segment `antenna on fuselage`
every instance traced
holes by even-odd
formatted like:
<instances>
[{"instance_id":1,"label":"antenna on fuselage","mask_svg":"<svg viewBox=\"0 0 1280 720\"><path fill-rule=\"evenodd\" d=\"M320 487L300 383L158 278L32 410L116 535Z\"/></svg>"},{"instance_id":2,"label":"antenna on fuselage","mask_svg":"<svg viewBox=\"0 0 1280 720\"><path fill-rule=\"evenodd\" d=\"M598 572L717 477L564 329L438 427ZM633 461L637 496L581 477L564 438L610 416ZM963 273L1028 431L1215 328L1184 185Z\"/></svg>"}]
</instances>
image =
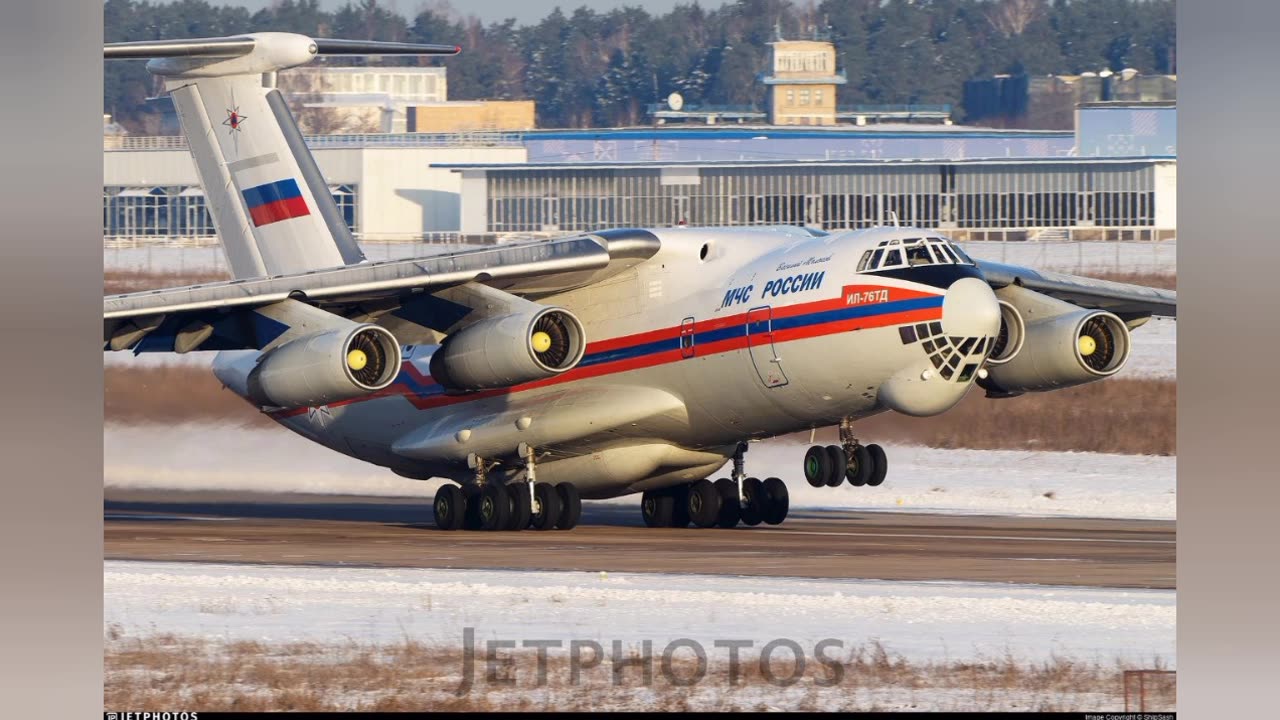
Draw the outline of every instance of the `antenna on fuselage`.
<instances>
[{"instance_id":1,"label":"antenna on fuselage","mask_svg":"<svg viewBox=\"0 0 1280 720\"><path fill-rule=\"evenodd\" d=\"M895 211L889 211L889 216L893 226L896 227L900 227L898 215Z\"/></svg>"}]
</instances>

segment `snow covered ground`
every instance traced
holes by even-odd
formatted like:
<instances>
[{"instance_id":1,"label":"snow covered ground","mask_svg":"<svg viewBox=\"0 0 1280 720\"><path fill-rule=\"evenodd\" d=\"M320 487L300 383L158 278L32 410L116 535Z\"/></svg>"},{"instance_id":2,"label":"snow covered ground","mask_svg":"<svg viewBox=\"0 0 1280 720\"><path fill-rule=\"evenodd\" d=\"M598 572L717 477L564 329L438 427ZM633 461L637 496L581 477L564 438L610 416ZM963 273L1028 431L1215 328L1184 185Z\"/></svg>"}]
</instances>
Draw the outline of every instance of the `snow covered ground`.
<instances>
[{"instance_id":1,"label":"snow covered ground","mask_svg":"<svg viewBox=\"0 0 1280 720\"><path fill-rule=\"evenodd\" d=\"M908 446L887 447L891 471L885 484L878 488L811 488L800 477L799 469L806 446L778 441L754 443L747 454L748 470L759 477L777 476L788 480L792 506L928 512L1172 519L1176 517L1176 457L1165 457L1023 451L947 450ZM247 429L208 425L130 427L107 425L104 440L104 480L106 487L379 495L429 498L440 483L409 480L319 446L282 429ZM636 505L636 496L601 501Z\"/></svg>"},{"instance_id":2,"label":"snow covered ground","mask_svg":"<svg viewBox=\"0 0 1280 720\"><path fill-rule=\"evenodd\" d=\"M960 244L973 257L1062 272L1084 274L1102 272L1174 274L1176 270L1176 241L1152 242L973 242ZM104 249L104 267L108 270L129 270L159 273L206 271L225 269L227 265L219 247L149 247ZM363 243L362 247L369 258L375 261L424 256L479 246L403 243Z\"/></svg>"},{"instance_id":3,"label":"snow covered ground","mask_svg":"<svg viewBox=\"0 0 1280 720\"><path fill-rule=\"evenodd\" d=\"M1013 658L1032 662L1064 657L1106 664L1118 659L1146 667L1160 660L1172 667L1175 659L1175 591L1090 589L972 583L928 583L654 574L257 566L109 561L104 563L104 622L129 636L168 633L227 641L240 639L271 643L299 641L381 644L412 640L439 646L462 645L464 627L473 627L477 641L516 640L596 641L607 651L616 639L626 648L651 639L655 655L676 638L691 638L716 657L715 640L751 640L756 653L768 642L781 637L797 642L812 659L816 643L829 637L841 641L846 651L878 640L888 651L914 661L948 661Z\"/></svg>"}]
</instances>

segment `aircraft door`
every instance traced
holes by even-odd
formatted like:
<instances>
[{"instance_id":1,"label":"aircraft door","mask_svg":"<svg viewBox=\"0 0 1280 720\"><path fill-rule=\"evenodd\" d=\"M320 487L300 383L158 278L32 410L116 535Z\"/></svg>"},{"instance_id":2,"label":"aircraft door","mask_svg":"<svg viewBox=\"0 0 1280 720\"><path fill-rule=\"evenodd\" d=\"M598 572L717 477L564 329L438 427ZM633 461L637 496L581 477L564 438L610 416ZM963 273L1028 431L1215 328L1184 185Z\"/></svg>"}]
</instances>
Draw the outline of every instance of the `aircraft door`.
<instances>
[{"instance_id":1,"label":"aircraft door","mask_svg":"<svg viewBox=\"0 0 1280 720\"><path fill-rule=\"evenodd\" d=\"M789 382L783 370L781 360L776 353L773 341L772 321L770 305L750 309L747 314L746 323L747 344L752 364L764 385L771 388L783 386Z\"/></svg>"},{"instance_id":2,"label":"aircraft door","mask_svg":"<svg viewBox=\"0 0 1280 720\"><path fill-rule=\"evenodd\" d=\"M694 357L696 351L695 346L695 317L687 317L682 321L679 341L682 359L686 359Z\"/></svg>"}]
</instances>

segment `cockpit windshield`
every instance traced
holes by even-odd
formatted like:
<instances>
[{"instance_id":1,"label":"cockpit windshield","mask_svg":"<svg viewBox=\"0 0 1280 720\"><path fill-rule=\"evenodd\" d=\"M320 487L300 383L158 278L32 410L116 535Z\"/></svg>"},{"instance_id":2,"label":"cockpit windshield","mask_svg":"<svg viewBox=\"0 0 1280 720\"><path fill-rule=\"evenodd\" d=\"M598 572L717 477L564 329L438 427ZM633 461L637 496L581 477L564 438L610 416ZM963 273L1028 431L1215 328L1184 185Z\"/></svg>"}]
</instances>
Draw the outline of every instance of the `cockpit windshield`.
<instances>
[{"instance_id":1,"label":"cockpit windshield","mask_svg":"<svg viewBox=\"0 0 1280 720\"><path fill-rule=\"evenodd\" d=\"M925 238L896 238L882 242L873 250L866 251L860 261L857 272L872 272L880 270L928 265L947 264L974 264L972 260L957 247L944 238L936 237Z\"/></svg>"}]
</instances>

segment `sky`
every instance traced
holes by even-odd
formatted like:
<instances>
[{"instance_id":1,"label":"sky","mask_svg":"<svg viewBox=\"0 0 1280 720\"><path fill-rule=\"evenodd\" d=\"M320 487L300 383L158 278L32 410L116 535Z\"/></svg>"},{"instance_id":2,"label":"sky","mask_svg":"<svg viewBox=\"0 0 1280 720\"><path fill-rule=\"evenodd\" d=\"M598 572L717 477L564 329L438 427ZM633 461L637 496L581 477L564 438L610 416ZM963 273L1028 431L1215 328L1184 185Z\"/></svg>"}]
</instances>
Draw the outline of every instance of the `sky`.
<instances>
[{"instance_id":1,"label":"sky","mask_svg":"<svg viewBox=\"0 0 1280 720\"><path fill-rule=\"evenodd\" d=\"M532 23L542 19L559 5L566 13L585 5L593 10L602 11L624 6L642 6L651 12L665 13L678 4L687 4L693 0L448 0L454 9L467 15L476 15L485 23L513 17L521 24ZM436 5L435 0L381 0L380 4L411 18L422 8ZM271 0L209 0L214 4L246 7L255 11L271 4ZM335 9L355 0L320 0L320 5L327 10ZM702 7L710 9L726 4L727 0L697 0Z\"/></svg>"}]
</instances>

